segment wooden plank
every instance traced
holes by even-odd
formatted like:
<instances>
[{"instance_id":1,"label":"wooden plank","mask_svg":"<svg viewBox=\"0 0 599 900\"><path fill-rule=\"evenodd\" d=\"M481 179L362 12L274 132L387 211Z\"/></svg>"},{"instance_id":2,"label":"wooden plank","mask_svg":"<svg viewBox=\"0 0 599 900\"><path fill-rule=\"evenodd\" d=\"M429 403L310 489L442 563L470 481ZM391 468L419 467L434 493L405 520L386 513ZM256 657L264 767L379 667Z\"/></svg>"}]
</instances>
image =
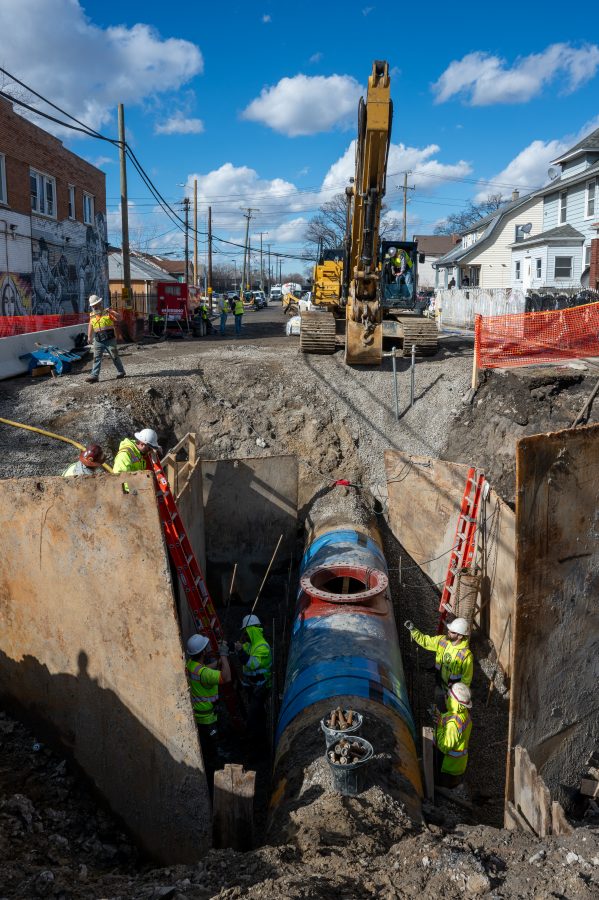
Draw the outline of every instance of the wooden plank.
<instances>
[{"instance_id":1,"label":"wooden plank","mask_svg":"<svg viewBox=\"0 0 599 900\"><path fill-rule=\"evenodd\" d=\"M592 798L597 798L599 795L599 782L591 778L583 778L581 782L580 792L585 796Z\"/></svg>"},{"instance_id":2,"label":"wooden plank","mask_svg":"<svg viewBox=\"0 0 599 900\"><path fill-rule=\"evenodd\" d=\"M213 846L219 849L230 848L240 851L252 850L254 840L253 823L253 812L256 772L244 772L243 766L236 764L226 764L224 769L216 771L214 775L213 820Z\"/></svg>"},{"instance_id":3,"label":"wooden plank","mask_svg":"<svg viewBox=\"0 0 599 900\"><path fill-rule=\"evenodd\" d=\"M422 726L422 732L423 768L424 772L425 790L426 798L432 802L434 802L435 787L434 782L434 752L433 731L432 727L426 726Z\"/></svg>"},{"instance_id":4,"label":"wooden plank","mask_svg":"<svg viewBox=\"0 0 599 900\"><path fill-rule=\"evenodd\" d=\"M556 801L552 801L552 833L555 835L568 835L573 833L574 829L568 821L560 803Z\"/></svg>"},{"instance_id":5,"label":"wooden plank","mask_svg":"<svg viewBox=\"0 0 599 900\"><path fill-rule=\"evenodd\" d=\"M506 801L504 812L504 825L507 830L521 830L529 834L534 835L535 833L526 820L517 810L511 801Z\"/></svg>"}]
</instances>

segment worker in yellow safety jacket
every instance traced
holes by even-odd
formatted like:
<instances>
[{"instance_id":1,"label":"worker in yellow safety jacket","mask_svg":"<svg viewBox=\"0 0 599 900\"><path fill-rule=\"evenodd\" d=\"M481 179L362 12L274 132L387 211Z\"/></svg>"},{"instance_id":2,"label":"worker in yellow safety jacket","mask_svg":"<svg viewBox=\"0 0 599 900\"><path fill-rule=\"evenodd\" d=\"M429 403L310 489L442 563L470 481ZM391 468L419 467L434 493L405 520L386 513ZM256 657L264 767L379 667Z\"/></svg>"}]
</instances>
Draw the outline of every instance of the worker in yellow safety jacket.
<instances>
[{"instance_id":1,"label":"worker in yellow safety jacket","mask_svg":"<svg viewBox=\"0 0 599 900\"><path fill-rule=\"evenodd\" d=\"M248 702L247 725L251 751L256 751L263 748L267 739L266 703L272 684L272 655L271 648L265 638L259 618L253 614L243 618L241 627L243 642L236 642L235 648L242 665L242 683L246 691Z\"/></svg>"},{"instance_id":2,"label":"worker in yellow safety jacket","mask_svg":"<svg viewBox=\"0 0 599 900\"><path fill-rule=\"evenodd\" d=\"M435 780L437 784L450 788L456 787L463 778L468 762L468 749L472 728L472 720L469 711L472 705L470 688L462 682L457 682L448 688L445 702L446 710L443 714L436 710L434 714L435 728L434 736L435 756Z\"/></svg>"},{"instance_id":3,"label":"worker in yellow safety jacket","mask_svg":"<svg viewBox=\"0 0 599 900\"><path fill-rule=\"evenodd\" d=\"M113 466L113 474L144 470L149 468L149 455L153 450L161 453L162 449L158 443L157 434L153 429L146 428L134 434L134 439L126 438L121 441Z\"/></svg>"},{"instance_id":4,"label":"worker in yellow safety jacket","mask_svg":"<svg viewBox=\"0 0 599 900\"><path fill-rule=\"evenodd\" d=\"M95 475L102 472L102 465L106 460L106 456L102 448L97 444L89 444L79 455L78 460L70 464L62 473L62 477L74 477L88 475Z\"/></svg>"},{"instance_id":5,"label":"worker in yellow safety jacket","mask_svg":"<svg viewBox=\"0 0 599 900\"><path fill-rule=\"evenodd\" d=\"M435 663L437 686L435 697L437 705L441 705L448 687L457 682L462 682L470 687L472 681L474 668L472 652L469 648L469 636L470 628L466 618L457 618L447 625L447 635L429 636L417 629L412 622L408 620L404 624L409 631L412 639L420 646L427 650L435 652Z\"/></svg>"},{"instance_id":6,"label":"worker in yellow safety jacket","mask_svg":"<svg viewBox=\"0 0 599 900\"><path fill-rule=\"evenodd\" d=\"M207 656L209 641L205 635L193 634L187 642L187 651L186 672L190 689L193 710L207 773L210 786L219 757L218 742L218 717L216 706L219 695L219 686L231 681L231 672L228 658L229 650L225 642L219 645L219 663L210 663Z\"/></svg>"},{"instance_id":7,"label":"worker in yellow safety jacket","mask_svg":"<svg viewBox=\"0 0 599 900\"><path fill-rule=\"evenodd\" d=\"M234 307L233 307L235 326L235 335L241 335L242 319L244 312L244 306L243 301L241 297L236 296L234 300Z\"/></svg>"},{"instance_id":8,"label":"worker in yellow safety jacket","mask_svg":"<svg viewBox=\"0 0 599 900\"><path fill-rule=\"evenodd\" d=\"M94 294L89 297L90 315L88 330L88 343L93 344L93 364L91 374L85 380L90 383L98 382L101 368L102 358L105 352L109 354L117 370L117 379L122 379L126 374L118 352L117 339L120 335L118 314L110 308L102 309L102 298Z\"/></svg>"}]
</instances>

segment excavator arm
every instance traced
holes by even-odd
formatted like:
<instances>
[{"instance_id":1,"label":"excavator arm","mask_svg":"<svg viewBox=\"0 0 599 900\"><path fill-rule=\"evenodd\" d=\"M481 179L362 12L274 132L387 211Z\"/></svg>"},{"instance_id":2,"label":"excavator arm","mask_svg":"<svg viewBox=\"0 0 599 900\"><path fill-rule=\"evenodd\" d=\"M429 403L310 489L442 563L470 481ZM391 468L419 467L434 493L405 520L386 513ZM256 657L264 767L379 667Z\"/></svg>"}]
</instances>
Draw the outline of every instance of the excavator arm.
<instances>
[{"instance_id":1,"label":"excavator arm","mask_svg":"<svg viewBox=\"0 0 599 900\"><path fill-rule=\"evenodd\" d=\"M346 308L346 362L350 364L380 364L382 357L382 323L381 282L378 251L381 210L386 187L386 174L392 122L392 108L388 62L374 61L368 84L366 101L361 97L359 108L355 174L353 189L353 211L349 239L347 272L349 280Z\"/></svg>"}]
</instances>

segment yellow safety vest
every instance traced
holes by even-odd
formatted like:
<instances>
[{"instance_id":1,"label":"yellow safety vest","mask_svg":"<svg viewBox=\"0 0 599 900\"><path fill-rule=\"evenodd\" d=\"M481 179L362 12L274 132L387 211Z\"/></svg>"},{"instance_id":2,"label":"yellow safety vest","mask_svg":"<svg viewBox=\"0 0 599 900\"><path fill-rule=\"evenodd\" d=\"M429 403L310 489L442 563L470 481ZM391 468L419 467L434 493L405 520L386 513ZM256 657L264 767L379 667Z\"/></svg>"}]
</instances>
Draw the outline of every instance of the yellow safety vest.
<instances>
[{"instance_id":1,"label":"yellow safety vest","mask_svg":"<svg viewBox=\"0 0 599 900\"><path fill-rule=\"evenodd\" d=\"M468 748L472 727L472 719L467 708L457 703L453 698L449 697L447 703L448 712L441 716L437 725L434 738L435 744L444 756L441 772L453 775L461 775L465 772L468 761Z\"/></svg>"},{"instance_id":2,"label":"yellow safety vest","mask_svg":"<svg viewBox=\"0 0 599 900\"><path fill-rule=\"evenodd\" d=\"M412 268L413 264L410 255L405 251L399 253L396 257L392 259L392 264L400 268L404 259L408 268Z\"/></svg>"},{"instance_id":3,"label":"yellow safety vest","mask_svg":"<svg viewBox=\"0 0 599 900\"><path fill-rule=\"evenodd\" d=\"M191 659L186 661L186 668L190 689L195 720L200 724L211 724L217 721L217 716L215 705L218 700L218 691L220 680L220 670L215 670Z\"/></svg>"},{"instance_id":4,"label":"yellow safety vest","mask_svg":"<svg viewBox=\"0 0 599 900\"><path fill-rule=\"evenodd\" d=\"M104 311L100 314L90 314L90 320L94 333L100 333L104 331L110 330L114 331L115 325L113 318L109 315L107 311Z\"/></svg>"},{"instance_id":5,"label":"yellow safety vest","mask_svg":"<svg viewBox=\"0 0 599 900\"><path fill-rule=\"evenodd\" d=\"M244 307L243 303L241 299L237 299L235 302L234 309L234 314L237 315L243 315L244 311Z\"/></svg>"},{"instance_id":6,"label":"yellow safety vest","mask_svg":"<svg viewBox=\"0 0 599 900\"><path fill-rule=\"evenodd\" d=\"M143 470L147 468L146 460L134 441L129 438L125 438L120 444L113 466L113 474Z\"/></svg>"},{"instance_id":7,"label":"yellow safety vest","mask_svg":"<svg viewBox=\"0 0 599 900\"><path fill-rule=\"evenodd\" d=\"M431 637L421 632L417 629L413 629L411 633L412 639L426 650L434 651L436 655L435 666L445 687L456 682L461 681L470 687L474 670L473 657L469 647L467 638L455 645L443 635Z\"/></svg>"},{"instance_id":8,"label":"yellow safety vest","mask_svg":"<svg viewBox=\"0 0 599 900\"><path fill-rule=\"evenodd\" d=\"M258 626L249 626L246 630L250 640L243 645L243 649L249 658L242 666L242 681L247 686L259 687L265 685L271 687L272 654L270 646L264 638L263 629Z\"/></svg>"}]
</instances>

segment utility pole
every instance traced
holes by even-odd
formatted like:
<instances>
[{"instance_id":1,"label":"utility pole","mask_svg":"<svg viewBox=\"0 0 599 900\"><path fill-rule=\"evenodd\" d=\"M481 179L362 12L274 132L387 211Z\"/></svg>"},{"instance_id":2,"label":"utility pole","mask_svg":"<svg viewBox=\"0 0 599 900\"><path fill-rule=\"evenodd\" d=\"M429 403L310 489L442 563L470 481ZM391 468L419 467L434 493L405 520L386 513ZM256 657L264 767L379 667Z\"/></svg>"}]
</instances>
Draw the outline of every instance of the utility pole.
<instances>
[{"instance_id":1,"label":"utility pole","mask_svg":"<svg viewBox=\"0 0 599 900\"><path fill-rule=\"evenodd\" d=\"M193 221L194 235L194 266L193 273L194 275L193 280L194 286L198 286L198 221L197 217L198 213L198 188L197 177L194 181L194 217Z\"/></svg>"},{"instance_id":2,"label":"utility pole","mask_svg":"<svg viewBox=\"0 0 599 900\"><path fill-rule=\"evenodd\" d=\"M208 286L207 290L209 297L209 304L210 310L212 313L212 296L213 292L212 277L212 222L211 205L208 208Z\"/></svg>"},{"instance_id":3,"label":"utility pole","mask_svg":"<svg viewBox=\"0 0 599 900\"><path fill-rule=\"evenodd\" d=\"M260 232L260 289L264 292L264 276L263 253L263 237L264 235L268 236L268 232Z\"/></svg>"},{"instance_id":4,"label":"utility pole","mask_svg":"<svg viewBox=\"0 0 599 900\"><path fill-rule=\"evenodd\" d=\"M125 132L124 109L123 104L118 104L118 113L119 148L120 164L120 177L122 236L123 280L122 298L129 309L132 305L131 288L130 255L128 216L128 202L125 143Z\"/></svg>"},{"instance_id":5,"label":"utility pole","mask_svg":"<svg viewBox=\"0 0 599 900\"><path fill-rule=\"evenodd\" d=\"M404 173L404 178L403 187L399 186L397 188L403 190L403 241L407 241L407 190L415 190L415 186L408 187L407 183L408 175L412 173L409 170Z\"/></svg>"},{"instance_id":6,"label":"utility pole","mask_svg":"<svg viewBox=\"0 0 599 900\"><path fill-rule=\"evenodd\" d=\"M267 244L268 252L268 296L270 297L271 290L272 286L272 282L271 259L271 244L269 243Z\"/></svg>"},{"instance_id":7,"label":"utility pole","mask_svg":"<svg viewBox=\"0 0 599 900\"><path fill-rule=\"evenodd\" d=\"M189 282L189 214L190 200L186 197L183 202L185 217L185 281L187 285Z\"/></svg>"},{"instance_id":8,"label":"utility pole","mask_svg":"<svg viewBox=\"0 0 599 900\"><path fill-rule=\"evenodd\" d=\"M247 207L249 208L242 208L242 212L245 209L244 216L246 219L246 225L244 247L244 255L242 281L240 288L240 299L243 299L243 291L250 288L245 287L250 260L249 257L249 227L253 212L258 212L260 211L256 208Z\"/></svg>"}]
</instances>

